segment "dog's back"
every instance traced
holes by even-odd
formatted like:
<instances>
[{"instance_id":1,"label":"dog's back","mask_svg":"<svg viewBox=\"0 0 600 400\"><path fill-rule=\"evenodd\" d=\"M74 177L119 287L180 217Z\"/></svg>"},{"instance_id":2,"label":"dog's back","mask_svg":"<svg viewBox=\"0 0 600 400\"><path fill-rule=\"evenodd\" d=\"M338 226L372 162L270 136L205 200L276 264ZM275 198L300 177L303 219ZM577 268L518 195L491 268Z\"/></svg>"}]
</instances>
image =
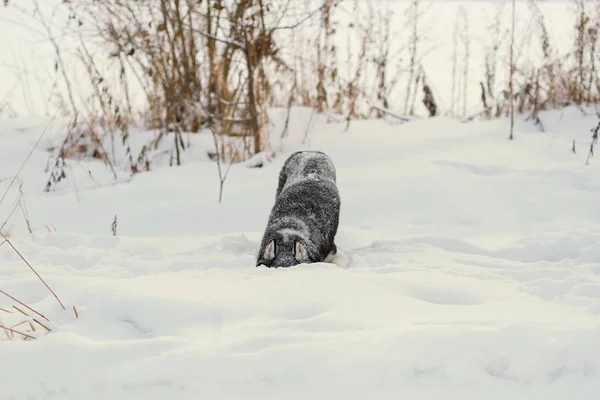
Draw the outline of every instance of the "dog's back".
<instances>
[{"instance_id":1,"label":"dog's back","mask_svg":"<svg viewBox=\"0 0 600 400\"><path fill-rule=\"evenodd\" d=\"M328 255L336 253L337 249L334 242L339 222L339 215L341 202L336 184L336 172L332 161L326 154L316 151L301 151L293 154L287 159L280 172L275 204L272 209L261 245L256 265L263 264L270 267L289 266L304 262L323 262Z\"/></svg>"},{"instance_id":2,"label":"dog's back","mask_svg":"<svg viewBox=\"0 0 600 400\"><path fill-rule=\"evenodd\" d=\"M294 184L308 180L328 180L332 182L335 187L336 180L336 172L332 160L325 153L318 151L299 151L292 154L285 162L280 173L279 179L279 183L276 194L276 198L280 196L281 191Z\"/></svg>"}]
</instances>

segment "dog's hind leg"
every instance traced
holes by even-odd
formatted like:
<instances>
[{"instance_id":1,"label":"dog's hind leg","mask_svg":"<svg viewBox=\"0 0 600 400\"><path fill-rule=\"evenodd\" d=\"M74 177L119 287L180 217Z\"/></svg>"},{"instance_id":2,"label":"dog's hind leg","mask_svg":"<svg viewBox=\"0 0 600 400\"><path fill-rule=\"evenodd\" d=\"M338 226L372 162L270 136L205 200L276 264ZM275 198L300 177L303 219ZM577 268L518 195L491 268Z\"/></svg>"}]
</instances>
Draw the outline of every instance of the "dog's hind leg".
<instances>
[{"instance_id":1,"label":"dog's hind leg","mask_svg":"<svg viewBox=\"0 0 600 400\"><path fill-rule=\"evenodd\" d=\"M347 268L349 264L349 259L345 252L338 247L330 252L327 256L324 261L326 263L331 263L336 265L341 268Z\"/></svg>"}]
</instances>

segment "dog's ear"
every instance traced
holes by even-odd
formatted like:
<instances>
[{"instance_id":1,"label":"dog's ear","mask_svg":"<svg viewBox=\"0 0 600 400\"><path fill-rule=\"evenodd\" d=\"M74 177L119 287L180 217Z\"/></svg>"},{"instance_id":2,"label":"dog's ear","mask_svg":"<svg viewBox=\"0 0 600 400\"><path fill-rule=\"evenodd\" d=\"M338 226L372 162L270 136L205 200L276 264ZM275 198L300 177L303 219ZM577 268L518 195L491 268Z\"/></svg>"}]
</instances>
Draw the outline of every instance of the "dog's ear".
<instances>
[{"instance_id":1,"label":"dog's ear","mask_svg":"<svg viewBox=\"0 0 600 400\"><path fill-rule=\"evenodd\" d=\"M303 263L309 261L308 252L306 248L303 243L302 243L298 241L295 244L295 258L298 262Z\"/></svg>"},{"instance_id":2,"label":"dog's ear","mask_svg":"<svg viewBox=\"0 0 600 400\"><path fill-rule=\"evenodd\" d=\"M275 258L276 251L275 244L275 240L271 240L267 245L265 248L263 255L263 259L269 261Z\"/></svg>"}]
</instances>

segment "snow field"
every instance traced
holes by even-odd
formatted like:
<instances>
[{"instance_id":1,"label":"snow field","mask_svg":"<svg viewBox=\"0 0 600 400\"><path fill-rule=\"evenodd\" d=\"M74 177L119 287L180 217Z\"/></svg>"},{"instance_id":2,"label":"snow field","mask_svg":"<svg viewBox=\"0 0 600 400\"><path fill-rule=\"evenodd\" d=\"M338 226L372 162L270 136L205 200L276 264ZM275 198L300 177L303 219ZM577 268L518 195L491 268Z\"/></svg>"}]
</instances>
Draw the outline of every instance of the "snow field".
<instances>
[{"instance_id":1,"label":"snow field","mask_svg":"<svg viewBox=\"0 0 600 400\"><path fill-rule=\"evenodd\" d=\"M355 122L346 133L343 124L326 124L318 118L306 146L299 146L310 112L299 108L292 114L290 139L284 144L284 153L261 169L234 165L225 184L224 203L217 205L218 185L216 166L204 155L211 142L201 134L190 138L192 145L182 168L161 168L128 179L122 171L116 184L99 162L72 163L71 173L55 192L43 195L45 152L36 150L20 175L34 235L27 234L19 217L11 223L11 239L68 306L65 312L6 245L1 247L0 287L50 317L53 332L35 341L1 341L0 399L165 399L313 398L524 399L594 399L600 387L600 216L596 211L600 186L596 158L584 166L593 119L571 109L541 115L550 132L542 133L519 119L514 142L507 141L507 120L461 124L445 117L397 125L374 121ZM327 263L272 270L254 267L255 255L273 201L279 170L288 154L299 148L320 149L331 156L336 166L343 207L337 243L348 255L351 263L346 270ZM15 122L0 137L0 170L15 173L46 121ZM19 193L12 188L0 209L3 221ZM110 222L118 215L118 236L110 236ZM60 138L58 127L43 140L44 145ZM0 307L11 307L10 299L0 298ZM570 151L573 138L578 145L576 155ZM68 307L77 306L78 319ZM50 234L42 226L53 226Z\"/></svg>"},{"instance_id":2,"label":"snow field","mask_svg":"<svg viewBox=\"0 0 600 400\"><path fill-rule=\"evenodd\" d=\"M55 192L43 193L49 160L45 148L61 144L65 134L60 123L53 124L0 205L0 225L13 212L21 188L34 234L30 236L19 208L6 225L11 240L55 290L68 308L64 311L6 243L0 247L0 288L47 315L52 333L31 341L5 341L0 331L0 400L254 399L339 398L350 399L578 399L595 400L600 387L600 231L598 158L584 166L595 118L571 109L541 114L547 134L518 119L515 142L507 141L508 121L462 123L443 117L397 125L379 121L353 122L346 133L343 124L327 124L318 117L306 146L300 146L311 111L295 109L283 154L262 168L233 167L225 184L224 204L217 204L218 182L216 166L205 157L213 139L205 134L185 135L192 147L183 154L184 166L168 169L169 143L153 154L153 171L132 178L120 168L116 182L107 168L94 161L73 162ZM301 147L325 151L335 162L342 201L342 212L337 242L351 260L346 270L327 263L274 270L254 268L255 255L274 197L278 173L287 155ZM450 107L452 39L455 17L461 4L469 17L470 56L467 113L480 110L479 89L487 27L494 17L493 2L434 2L420 28L427 43L423 65L442 109ZM18 16L8 7L0 19L1 53L15 56L14 65L0 64L0 96L20 113L45 111L49 89L55 82L51 45L27 27L6 22ZM47 118L0 119L0 197L48 122ZM573 19L566 2L540 3L555 47L561 54L571 48ZM517 38L536 38L534 33L523 34L532 23L526 2L518 4ZM539 44L518 44L520 57L539 61ZM153 137L153 132L133 132L134 154ZM275 136L280 133L284 110L272 110ZM0 312L0 324L12 325L22 316ZM399 2L393 27L401 27L405 2ZM68 60L75 82L86 77ZM9 308L15 303L0 295L0 308ZM117 165L124 165L124 150L117 147ZM110 224L118 216L117 237L111 236ZM339 44L339 58L345 60L345 42ZM499 80L507 69L500 60ZM20 75L25 65L32 75ZM575 139L577 153L570 152Z\"/></svg>"}]
</instances>

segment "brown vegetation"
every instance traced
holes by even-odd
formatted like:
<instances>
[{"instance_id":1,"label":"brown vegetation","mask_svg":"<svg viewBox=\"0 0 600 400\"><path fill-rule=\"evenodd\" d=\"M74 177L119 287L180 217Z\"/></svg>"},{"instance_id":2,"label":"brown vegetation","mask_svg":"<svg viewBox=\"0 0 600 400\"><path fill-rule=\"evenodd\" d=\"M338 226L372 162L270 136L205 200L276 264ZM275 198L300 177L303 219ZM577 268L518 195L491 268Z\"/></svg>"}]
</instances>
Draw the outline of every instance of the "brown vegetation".
<instances>
[{"instance_id":1,"label":"brown vegetation","mask_svg":"<svg viewBox=\"0 0 600 400\"><path fill-rule=\"evenodd\" d=\"M571 104L578 106L600 103L600 83L596 64L600 6L587 0L573 0L575 40L572 53L560 55L555 50L537 0L527 1L533 20L530 39L538 43L544 63L533 65L513 36L515 19L507 24L501 20L504 14L514 12L507 1L497 1L485 41L484 60L474 60L468 14L461 8L455 18L453 57L449 65L452 75L451 105L445 110L435 92L435 79L421 64L427 50L427 39L419 34L428 1L410 0L400 31L394 29L390 4L349 0L119 0L84 0L65 2L55 0L55 9L68 13L68 36L75 41L77 58L88 79L73 83L63 57L64 49L39 5L41 0L32 0L34 13L54 47L57 75L64 90L55 93L63 112L72 121L62 146L57 148L46 190L51 190L65 175L65 160L75 157L93 157L104 161L108 168L115 169L114 145L120 141L127 152L127 168L133 173L152 169L148 154L161 143L171 143L172 165L180 165L186 146L182 133L208 131L215 133L215 151L209 155L226 165L245 160L261 152L272 153L278 151L272 144L267 109L280 106L288 110L284 129L277 136L285 137L289 130L289 110L298 104L350 123L352 119L373 117L405 121L407 116L414 116L419 97L428 117L449 113L469 120L480 117L487 118L525 114L544 130L538 112ZM158 132L155 138L134 153L130 141L134 124ZM467 87L473 80L481 88L481 111L467 116ZM483 61L485 76L473 76L469 66ZM79 101L78 86L92 87L92 95ZM509 76L504 83L498 76L507 71ZM510 61L505 61L503 49L509 50Z\"/></svg>"}]
</instances>

